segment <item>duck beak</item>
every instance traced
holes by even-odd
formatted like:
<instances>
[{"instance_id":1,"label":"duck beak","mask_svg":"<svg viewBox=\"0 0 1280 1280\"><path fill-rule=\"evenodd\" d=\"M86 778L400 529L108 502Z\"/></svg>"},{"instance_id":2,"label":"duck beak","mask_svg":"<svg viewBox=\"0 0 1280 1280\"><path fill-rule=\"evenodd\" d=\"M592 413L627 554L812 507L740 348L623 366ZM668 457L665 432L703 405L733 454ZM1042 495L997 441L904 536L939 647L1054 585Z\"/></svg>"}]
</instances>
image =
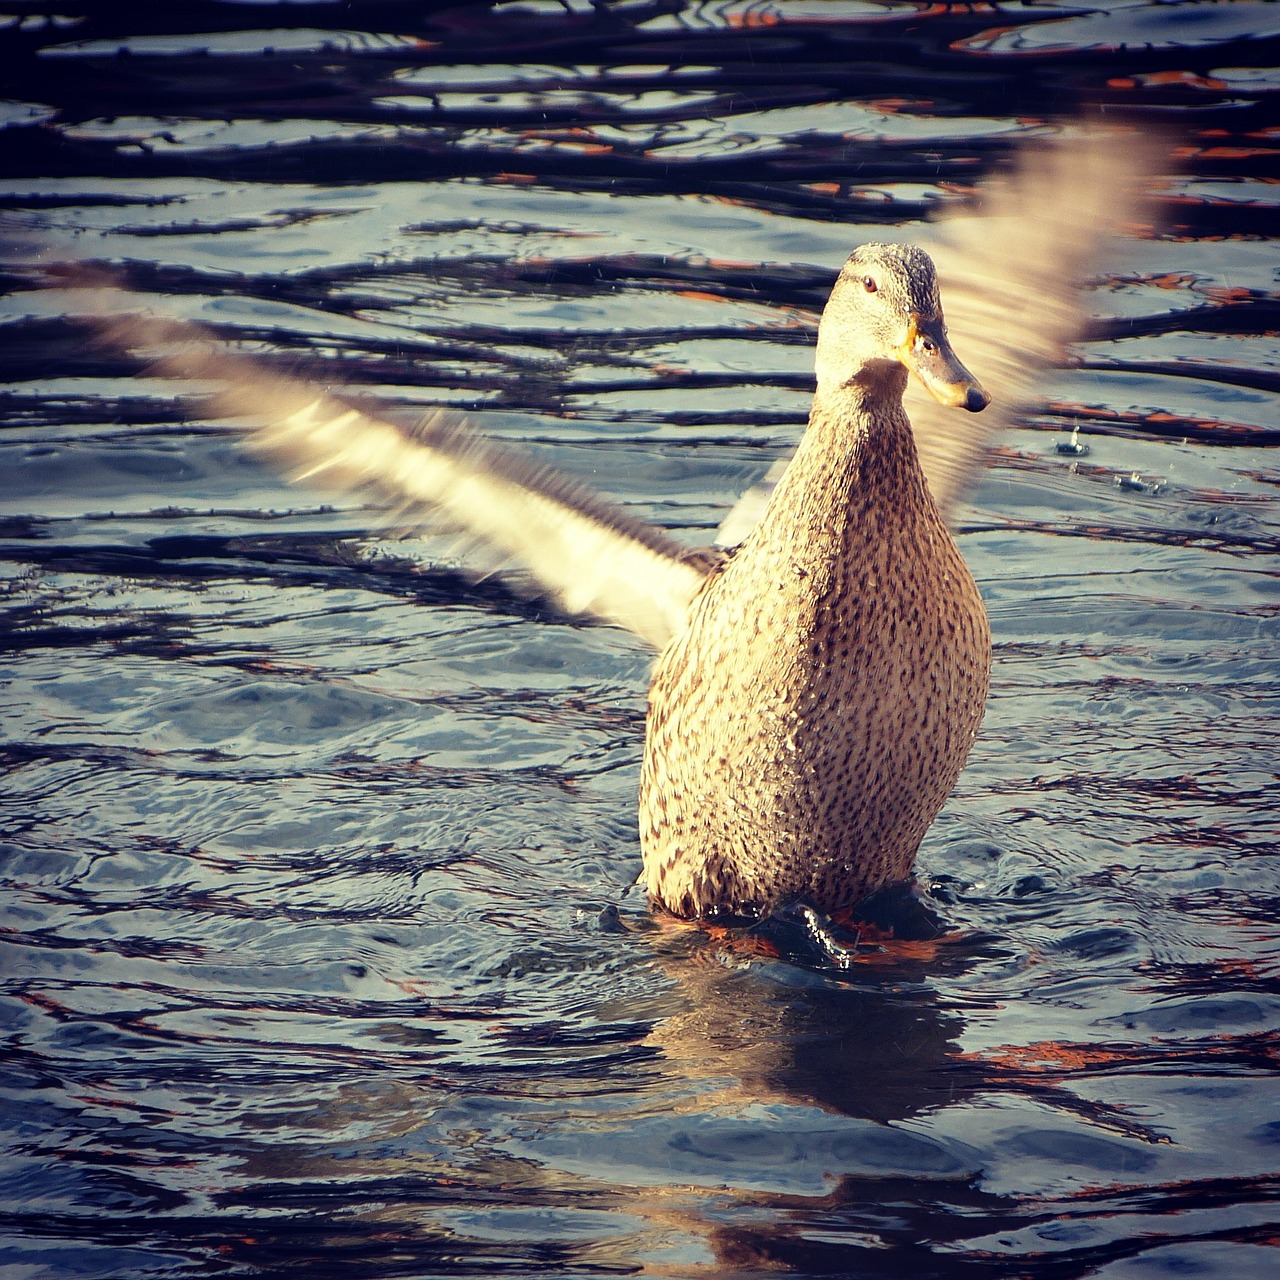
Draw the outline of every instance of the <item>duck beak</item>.
<instances>
[{"instance_id":1,"label":"duck beak","mask_svg":"<svg viewBox=\"0 0 1280 1280\"><path fill-rule=\"evenodd\" d=\"M961 407L970 412L979 412L990 403L990 397L958 359L948 341L941 316L927 319L911 314L906 339L899 348L899 356L906 367L938 402L949 407Z\"/></svg>"}]
</instances>

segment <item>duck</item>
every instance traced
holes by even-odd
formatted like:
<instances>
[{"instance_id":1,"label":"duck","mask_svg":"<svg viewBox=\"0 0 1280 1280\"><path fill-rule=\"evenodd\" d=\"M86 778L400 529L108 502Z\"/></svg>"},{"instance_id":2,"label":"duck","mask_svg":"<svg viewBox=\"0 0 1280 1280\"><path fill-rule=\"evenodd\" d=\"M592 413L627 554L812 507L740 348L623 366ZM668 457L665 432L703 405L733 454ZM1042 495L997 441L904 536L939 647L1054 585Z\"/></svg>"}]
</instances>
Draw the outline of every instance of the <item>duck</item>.
<instances>
[{"instance_id":1,"label":"duck","mask_svg":"<svg viewBox=\"0 0 1280 1280\"><path fill-rule=\"evenodd\" d=\"M957 357L948 338L934 263L914 245L868 243L855 250L839 273L821 317L816 352L817 388L805 435L755 528L691 600L685 624L658 656L650 688L639 802L644 881L652 898L678 916L760 918L801 903L830 916L909 874L919 844L957 779L977 734L987 698L991 654L990 629L980 592L928 487L902 400L910 374L941 404L976 414L991 398Z\"/></svg>"},{"instance_id":2,"label":"duck","mask_svg":"<svg viewBox=\"0 0 1280 1280\"><path fill-rule=\"evenodd\" d=\"M1094 270L1116 228L1134 217L1149 160L1137 138L1081 131L1066 141L1029 150L1017 171L990 184L982 207L925 230L930 244L865 242L841 266L818 324L813 405L797 449L774 483L743 496L713 547L692 547L441 409L407 426L372 405L278 373L214 340L196 324L144 309L114 282L80 272L87 316L101 343L145 357L161 374L214 384L207 411L236 422L247 446L299 484L374 498L395 527L450 524L567 614L592 617L628 629L655 650L639 782L640 879L655 906L685 919L768 919L802 906L830 917L888 886L908 883L920 845L964 768L983 718L991 675L991 633L982 597L951 530L995 437L1043 393L1043 380L1082 325L1079 282ZM944 315L944 293L951 321L996 399L956 355Z\"/></svg>"}]
</instances>

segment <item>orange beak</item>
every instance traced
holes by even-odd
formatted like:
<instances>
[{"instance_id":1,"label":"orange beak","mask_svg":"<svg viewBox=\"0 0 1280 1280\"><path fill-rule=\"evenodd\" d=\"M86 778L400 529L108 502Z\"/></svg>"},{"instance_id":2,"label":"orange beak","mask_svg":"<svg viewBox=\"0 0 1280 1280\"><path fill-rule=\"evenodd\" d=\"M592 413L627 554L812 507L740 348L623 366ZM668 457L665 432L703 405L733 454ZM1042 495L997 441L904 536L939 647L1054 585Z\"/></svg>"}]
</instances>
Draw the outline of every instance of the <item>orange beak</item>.
<instances>
[{"instance_id":1,"label":"orange beak","mask_svg":"<svg viewBox=\"0 0 1280 1280\"><path fill-rule=\"evenodd\" d=\"M990 403L990 397L959 360L948 341L941 316L925 319L914 313L910 317L906 339L897 350L901 361L939 403L951 407L960 407L972 412L979 412Z\"/></svg>"}]
</instances>

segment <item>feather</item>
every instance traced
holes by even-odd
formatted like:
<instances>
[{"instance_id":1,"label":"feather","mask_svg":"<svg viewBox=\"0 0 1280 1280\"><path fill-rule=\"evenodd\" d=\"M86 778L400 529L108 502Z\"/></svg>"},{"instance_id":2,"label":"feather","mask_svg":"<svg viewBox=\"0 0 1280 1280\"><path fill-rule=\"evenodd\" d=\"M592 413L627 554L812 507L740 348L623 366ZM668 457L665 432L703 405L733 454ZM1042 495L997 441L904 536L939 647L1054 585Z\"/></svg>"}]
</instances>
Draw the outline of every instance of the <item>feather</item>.
<instances>
[{"instance_id":1,"label":"feather","mask_svg":"<svg viewBox=\"0 0 1280 1280\"><path fill-rule=\"evenodd\" d=\"M157 372L219 385L211 400L212 414L242 420L248 447L280 467L291 481L328 491L362 493L387 508L398 525L456 525L503 563L515 563L568 614L591 616L621 625L660 649L683 625L688 605L706 578L706 561L657 528L602 500L578 483L468 428L460 417L437 410L409 429L351 401L267 370L251 359L227 351L199 326L172 318L141 315L127 309L137 301L126 291L99 286L92 291L88 306L100 339L110 346L152 357Z\"/></svg>"}]
</instances>

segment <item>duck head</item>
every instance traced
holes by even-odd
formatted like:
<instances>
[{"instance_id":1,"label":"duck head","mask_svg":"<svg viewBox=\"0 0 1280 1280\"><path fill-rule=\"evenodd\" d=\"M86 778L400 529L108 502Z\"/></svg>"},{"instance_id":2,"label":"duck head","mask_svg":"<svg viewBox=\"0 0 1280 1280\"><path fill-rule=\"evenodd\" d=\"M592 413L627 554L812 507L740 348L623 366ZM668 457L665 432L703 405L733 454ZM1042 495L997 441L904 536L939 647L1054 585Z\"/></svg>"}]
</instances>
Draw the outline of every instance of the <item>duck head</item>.
<instances>
[{"instance_id":1,"label":"duck head","mask_svg":"<svg viewBox=\"0 0 1280 1280\"><path fill-rule=\"evenodd\" d=\"M905 384L901 369L913 374L939 403L978 413L990 403L990 397L957 358L947 338L934 264L928 255L912 245L864 244L847 260L835 284L820 323L816 359L819 396L859 383L870 389L888 378L898 383L898 395Z\"/></svg>"}]
</instances>

